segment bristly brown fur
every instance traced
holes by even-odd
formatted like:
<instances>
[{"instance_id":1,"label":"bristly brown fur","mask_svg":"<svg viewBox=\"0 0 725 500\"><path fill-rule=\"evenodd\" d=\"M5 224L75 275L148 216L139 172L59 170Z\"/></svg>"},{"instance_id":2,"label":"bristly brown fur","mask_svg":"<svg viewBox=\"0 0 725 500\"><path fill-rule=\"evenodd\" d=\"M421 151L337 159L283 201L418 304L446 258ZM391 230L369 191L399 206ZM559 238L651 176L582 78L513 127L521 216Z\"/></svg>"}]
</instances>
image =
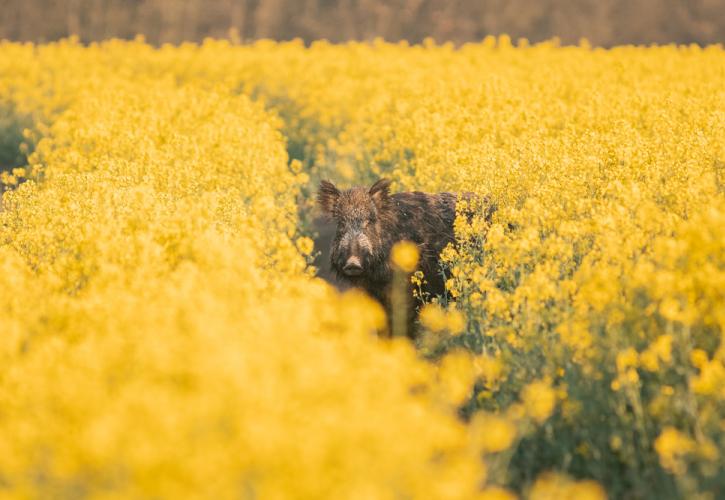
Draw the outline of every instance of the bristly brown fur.
<instances>
[{"instance_id":1,"label":"bristly brown fur","mask_svg":"<svg viewBox=\"0 0 725 500\"><path fill-rule=\"evenodd\" d=\"M322 181L317 198L321 209L337 222L337 232L332 244L331 266L341 280L360 288L376 299L389 311L389 295L393 274L389 261L391 249L396 242L407 240L417 244L420 253L419 270L423 273L425 282L422 291L432 297L444 294L446 276L442 273L439 263L439 255L444 248L455 240L453 225L455 220L458 195L451 193L430 194L419 192L404 192L391 195L389 191L390 183L389 179L380 179L369 188L355 187L341 192L329 181ZM362 262L363 272L357 276L349 276L344 270L346 263L353 253ZM466 193L461 198L470 199L473 195Z\"/></svg>"}]
</instances>

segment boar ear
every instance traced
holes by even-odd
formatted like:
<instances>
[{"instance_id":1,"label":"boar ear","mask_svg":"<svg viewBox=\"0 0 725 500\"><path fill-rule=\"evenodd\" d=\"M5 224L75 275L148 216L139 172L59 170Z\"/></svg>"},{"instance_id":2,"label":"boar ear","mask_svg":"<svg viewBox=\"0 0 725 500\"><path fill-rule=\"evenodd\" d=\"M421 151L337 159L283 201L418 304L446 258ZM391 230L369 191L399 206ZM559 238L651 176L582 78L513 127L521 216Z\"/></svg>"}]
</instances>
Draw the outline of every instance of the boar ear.
<instances>
[{"instance_id":1,"label":"boar ear","mask_svg":"<svg viewBox=\"0 0 725 500\"><path fill-rule=\"evenodd\" d=\"M391 182L389 179L383 178L375 182L371 187L369 193L376 205L376 206L381 207L387 202L389 195L389 190Z\"/></svg>"},{"instance_id":2,"label":"boar ear","mask_svg":"<svg viewBox=\"0 0 725 500\"><path fill-rule=\"evenodd\" d=\"M341 192L329 181L323 180L320 184L317 197L318 203L324 213L331 215L333 211L336 202Z\"/></svg>"}]
</instances>

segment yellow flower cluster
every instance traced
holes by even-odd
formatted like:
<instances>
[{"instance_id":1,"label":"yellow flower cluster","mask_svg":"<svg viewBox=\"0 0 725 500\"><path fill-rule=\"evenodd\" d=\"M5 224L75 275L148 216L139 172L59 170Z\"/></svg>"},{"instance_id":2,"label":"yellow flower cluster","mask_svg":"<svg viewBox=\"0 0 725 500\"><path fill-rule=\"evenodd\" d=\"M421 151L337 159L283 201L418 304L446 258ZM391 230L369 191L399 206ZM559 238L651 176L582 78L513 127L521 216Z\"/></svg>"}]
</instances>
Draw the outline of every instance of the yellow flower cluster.
<instances>
[{"instance_id":1,"label":"yellow flower cluster","mask_svg":"<svg viewBox=\"0 0 725 500\"><path fill-rule=\"evenodd\" d=\"M305 123L290 123L315 151L309 172L362 182L381 174L392 176L398 189L474 192L497 206L491 225L482 217L456 219L459 244L441 255L450 272L446 298L421 312L421 321L444 346L462 346L504 367L490 383L479 376L474 401L465 407L472 412L482 408L518 422L521 441L507 468L511 483L546 464L579 476L601 479L613 495L692 495L718 491L725 464L717 458L723 453L725 348L725 90L722 84L725 61L722 46L593 49L588 46L560 48L554 43L513 47L507 36L461 47L373 43L338 46L316 44L306 51L293 44L260 45L267 57L305 67L305 77L290 82L284 74L254 85L283 116L304 109ZM689 455L693 466L676 475L654 444L665 428L677 428L700 446L715 445L719 453ZM442 337L452 298L465 318L464 331ZM531 419L516 418L514 401L527 401ZM603 472L607 463L629 472L615 477ZM437 352L427 341L422 342L426 352Z\"/></svg>"},{"instance_id":2,"label":"yellow flower cluster","mask_svg":"<svg viewBox=\"0 0 725 500\"><path fill-rule=\"evenodd\" d=\"M450 45L283 43L264 41L244 46L222 41L155 49L141 42L112 41L83 48L71 41L42 46L0 44L0 131L28 157L27 167L0 147L5 192L0 217L0 285L3 373L0 390L7 439L0 440L2 484L33 495L119 492L139 496L177 496L185 491L264 496L510 498L507 486L535 498L605 498L601 484L614 497L714 495L724 488L725 359L725 59L722 47L559 47L553 42L515 47L506 36L456 48ZM312 241L303 233L316 179L327 176L347 183L367 182L380 175L392 177L395 189L473 192L470 208L482 214L495 203L494 217L456 218L457 244L441 254L449 275L446 294L421 311L422 336L417 351L405 340L379 341L369 333L383 322L379 310L357 294L340 296L311 276ZM418 256L402 247L396 258L401 269L413 269Z\"/></svg>"},{"instance_id":3,"label":"yellow flower cluster","mask_svg":"<svg viewBox=\"0 0 725 500\"><path fill-rule=\"evenodd\" d=\"M447 345L463 346L503 367L493 381L477 385L475 406L525 423L518 433L523 439L508 468L510 480L525 478L544 461L577 476L597 477L616 496L628 493L667 495L717 491L712 478L722 476L724 466L713 454L701 455L683 478L662 469L654 442L665 427L677 426L700 444L717 443L725 418L722 403L725 267L725 92L721 83L725 64L722 47L677 47L593 49L588 46L560 48L554 43L514 47L507 36L461 47L375 43L338 46L319 43L306 50L295 44L260 44L228 50L254 59L255 75L242 68L239 87L261 96L285 119L288 137L304 138L305 160L312 178L321 174L363 183L378 175L392 176L398 189L472 191L498 205L491 225L481 218L457 218L458 248L445 250L443 258L450 271L447 292L465 318L465 331L442 337L450 307L424 309L420 320ZM511 401L538 401L541 430L510 415ZM554 396L538 398L523 389L543 379ZM602 472L601 463L615 463L628 473L614 478ZM286 70L273 75L265 59ZM694 364L689 353L701 352ZM219 49L208 45L198 52Z\"/></svg>"},{"instance_id":4,"label":"yellow flower cluster","mask_svg":"<svg viewBox=\"0 0 725 500\"><path fill-rule=\"evenodd\" d=\"M567 477L559 474L549 473L544 473L535 482L529 494L530 500L606 500L607 497L601 486L594 482L586 480L582 481L574 481Z\"/></svg>"},{"instance_id":5,"label":"yellow flower cluster","mask_svg":"<svg viewBox=\"0 0 725 500\"><path fill-rule=\"evenodd\" d=\"M408 340L382 341L374 334L385 322L380 307L357 292L342 295L313 276L305 264L313 243L298 232L297 197L309 176L288 166L280 121L248 98L222 85L183 81L183 67L176 67L177 78L155 63L143 68L145 55L176 58L186 49L156 52L140 44L113 43L85 48L65 42L41 47L0 45L0 99L35 121L26 133L28 172L10 172L0 211L0 408L0 495L24 498L88 497L229 498L475 498L487 473L450 396L434 365L420 360Z\"/></svg>"}]
</instances>

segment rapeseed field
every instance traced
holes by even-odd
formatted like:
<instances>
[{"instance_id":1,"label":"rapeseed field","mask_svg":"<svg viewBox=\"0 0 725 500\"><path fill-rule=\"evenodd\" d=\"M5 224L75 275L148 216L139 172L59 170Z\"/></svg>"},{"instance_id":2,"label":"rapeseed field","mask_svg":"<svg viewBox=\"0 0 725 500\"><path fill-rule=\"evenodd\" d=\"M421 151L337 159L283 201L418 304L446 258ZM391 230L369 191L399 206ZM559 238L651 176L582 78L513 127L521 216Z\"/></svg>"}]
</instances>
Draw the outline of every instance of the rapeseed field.
<instances>
[{"instance_id":1,"label":"rapeseed field","mask_svg":"<svg viewBox=\"0 0 725 500\"><path fill-rule=\"evenodd\" d=\"M494 499L719 498L725 490L725 54L721 46L616 47L611 50L516 42L504 36L462 46L374 42L344 44L215 41L153 48L142 40L82 45L73 40L41 45L0 42L0 159L3 168L0 219L0 494L10 498L489 498ZM343 186L368 183L382 175L393 179L393 190L473 192L496 202L493 219L458 217L456 246L445 249L441 259L450 275L445 296L430 298L420 313L421 333L414 342L377 336L386 321L382 308L356 290L342 294L316 276L312 221L317 181L328 177ZM411 256L400 250L400 268L411 268Z\"/></svg>"}]
</instances>

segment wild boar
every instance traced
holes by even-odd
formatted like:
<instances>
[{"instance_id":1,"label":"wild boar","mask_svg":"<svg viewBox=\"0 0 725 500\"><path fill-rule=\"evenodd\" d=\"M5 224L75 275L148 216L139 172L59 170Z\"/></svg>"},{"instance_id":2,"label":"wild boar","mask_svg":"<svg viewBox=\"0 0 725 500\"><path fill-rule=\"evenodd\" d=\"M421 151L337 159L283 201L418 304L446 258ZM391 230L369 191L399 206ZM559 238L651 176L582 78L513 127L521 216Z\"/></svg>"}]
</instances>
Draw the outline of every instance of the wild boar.
<instances>
[{"instance_id":1,"label":"wild boar","mask_svg":"<svg viewBox=\"0 0 725 500\"><path fill-rule=\"evenodd\" d=\"M331 267L340 280L365 291L380 302L386 310L390 313L390 289L393 277L390 261L391 249L396 242L406 240L414 243L418 246L420 257L418 268L424 275L423 293L432 296L444 294L446 277L440 268L439 255L448 244L455 241L454 222L456 215L456 205L459 195L447 192L434 194L415 192L390 193L390 179L380 179L369 188L360 186L342 191L329 181L321 181L318 194L318 202L323 212L332 218L338 226L331 248ZM461 196L469 200L472 195L468 193Z\"/></svg>"}]
</instances>

